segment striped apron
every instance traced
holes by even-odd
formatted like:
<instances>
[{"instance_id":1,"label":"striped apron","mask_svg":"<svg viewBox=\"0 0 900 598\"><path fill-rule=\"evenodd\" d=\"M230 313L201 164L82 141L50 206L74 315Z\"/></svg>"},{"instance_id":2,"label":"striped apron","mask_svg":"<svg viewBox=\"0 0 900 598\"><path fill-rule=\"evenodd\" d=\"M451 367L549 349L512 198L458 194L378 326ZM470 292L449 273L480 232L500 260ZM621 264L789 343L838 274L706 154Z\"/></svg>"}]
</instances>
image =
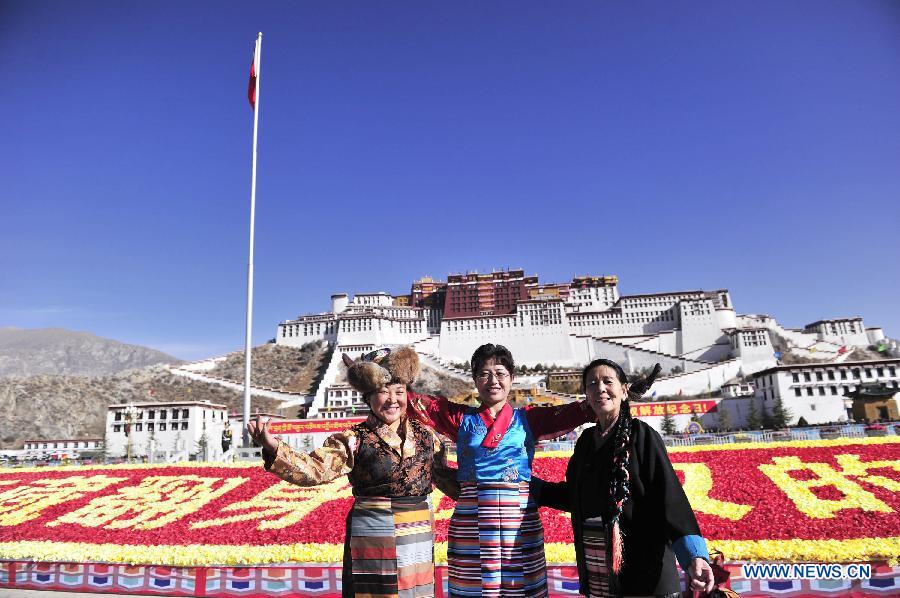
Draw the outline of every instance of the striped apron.
<instances>
[{"instance_id":1,"label":"striped apron","mask_svg":"<svg viewBox=\"0 0 900 598\"><path fill-rule=\"evenodd\" d=\"M434 596L433 531L433 515L430 496L393 498L375 497L357 497L348 518L349 551L351 580L345 580L343 595L370 598L417 598Z\"/></svg>"},{"instance_id":2,"label":"striped apron","mask_svg":"<svg viewBox=\"0 0 900 598\"><path fill-rule=\"evenodd\" d=\"M606 598L610 596L609 579L609 570L607 566L606 541L606 528L601 517L593 517L582 521L582 537L588 580L587 597L592 598Z\"/></svg>"},{"instance_id":3,"label":"striped apron","mask_svg":"<svg viewBox=\"0 0 900 598\"><path fill-rule=\"evenodd\" d=\"M448 544L449 595L463 597L476 596L506 598L547 596L546 572L543 531L536 504L530 498L528 482L480 482L462 484L461 493L449 525Z\"/></svg>"}]
</instances>

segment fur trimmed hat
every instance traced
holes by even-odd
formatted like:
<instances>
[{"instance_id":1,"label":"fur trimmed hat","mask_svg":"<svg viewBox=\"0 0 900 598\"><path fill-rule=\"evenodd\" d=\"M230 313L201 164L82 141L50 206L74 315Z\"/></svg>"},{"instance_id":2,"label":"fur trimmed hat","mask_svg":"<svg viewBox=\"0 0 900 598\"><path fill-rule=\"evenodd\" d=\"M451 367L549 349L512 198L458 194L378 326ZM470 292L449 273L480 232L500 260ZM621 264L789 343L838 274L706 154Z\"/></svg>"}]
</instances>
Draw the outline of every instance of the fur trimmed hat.
<instances>
[{"instance_id":1,"label":"fur trimmed hat","mask_svg":"<svg viewBox=\"0 0 900 598\"><path fill-rule=\"evenodd\" d=\"M403 346L395 349L385 348L370 352L355 361L346 354L341 355L343 360L348 369L348 380L351 386L365 396L379 389L392 383L400 383L408 385L414 381L419 371L419 359L415 350L407 346Z\"/></svg>"}]
</instances>

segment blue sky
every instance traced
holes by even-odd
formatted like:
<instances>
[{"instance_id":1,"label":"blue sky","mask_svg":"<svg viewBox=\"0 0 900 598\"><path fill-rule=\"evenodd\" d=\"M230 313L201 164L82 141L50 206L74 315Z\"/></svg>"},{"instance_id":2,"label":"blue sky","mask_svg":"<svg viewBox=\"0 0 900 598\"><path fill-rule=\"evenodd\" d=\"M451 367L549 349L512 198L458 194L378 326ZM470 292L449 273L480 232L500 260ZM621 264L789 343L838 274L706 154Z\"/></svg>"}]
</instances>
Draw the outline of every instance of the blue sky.
<instances>
[{"instance_id":1,"label":"blue sky","mask_svg":"<svg viewBox=\"0 0 900 598\"><path fill-rule=\"evenodd\" d=\"M518 266L550 283L577 274L618 274L622 293L729 288L739 313L769 313L788 326L854 314L900 337L897 297L900 290L900 3L890 1L698 2L283 2L61 2L5 0L0 6L0 72L4 72L0 210L0 326L65 326L196 358L240 348L243 342L252 115L245 93L255 32L264 32L261 79L254 342L265 342L281 320L327 308L331 292L407 292L413 278Z\"/></svg>"}]
</instances>

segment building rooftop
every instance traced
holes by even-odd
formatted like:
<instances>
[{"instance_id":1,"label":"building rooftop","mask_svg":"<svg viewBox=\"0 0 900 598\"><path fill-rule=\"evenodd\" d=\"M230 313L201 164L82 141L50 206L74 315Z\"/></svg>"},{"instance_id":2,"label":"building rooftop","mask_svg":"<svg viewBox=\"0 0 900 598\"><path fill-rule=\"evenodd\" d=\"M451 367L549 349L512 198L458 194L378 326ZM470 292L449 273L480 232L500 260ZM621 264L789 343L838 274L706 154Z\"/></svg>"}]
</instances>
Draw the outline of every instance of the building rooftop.
<instances>
[{"instance_id":1,"label":"building rooftop","mask_svg":"<svg viewBox=\"0 0 900 598\"><path fill-rule=\"evenodd\" d=\"M51 439L33 439L25 439L21 442L27 443L38 442L92 442L90 441L98 442L102 442L104 438L73 438Z\"/></svg>"},{"instance_id":2,"label":"building rooftop","mask_svg":"<svg viewBox=\"0 0 900 598\"><path fill-rule=\"evenodd\" d=\"M159 402L151 402L131 403L130 405L137 408L159 408L175 406L188 406L195 405L218 409L227 409L227 406L223 404L216 404L206 401L187 401ZM108 409L126 409L130 404L112 404L108 405Z\"/></svg>"},{"instance_id":3,"label":"building rooftop","mask_svg":"<svg viewBox=\"0 0 900 598\"><path fill-rule=\"evenodd\" d=\"M854 361L811 363L782 365L771 367L752 374L754 378L775 372L809 369L823 369L853 367L874 367L888 365L900 366L900 358L892 358L890 359L885 359L866 361Z\"/></svg>"},{"instance_id":4,"label":"building rooftop","mask_svg":"<svg viewBox=\"0 0 900 598\"><path fill-rule=\"evenodd\" d=\"M863 317L857 316L849 317L830 319L824 319L813 322L806 325L807 328L818 325L818 324L833 323L852 321L861 321Z\"/></svg>"}]
</instances>

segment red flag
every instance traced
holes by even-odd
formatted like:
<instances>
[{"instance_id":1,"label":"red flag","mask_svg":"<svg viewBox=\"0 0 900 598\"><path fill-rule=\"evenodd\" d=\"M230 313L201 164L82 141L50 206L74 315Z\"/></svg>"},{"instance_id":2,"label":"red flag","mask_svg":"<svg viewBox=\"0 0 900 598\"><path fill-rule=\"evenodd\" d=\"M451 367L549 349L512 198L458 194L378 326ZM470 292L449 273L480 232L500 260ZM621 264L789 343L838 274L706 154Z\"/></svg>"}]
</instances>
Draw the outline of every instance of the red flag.
<instances>
[{"instance_id":1,"label":"red flag","mask_svg":"<svg viewBox=\"0 0 900 598\"><path fill-rule=\"evenodd\" d=\"M251 63L250 72L250 76L248 86L248 99L250 103L251 107L255 108L256 100L256 88L257 76L255 70L255 55Z\"/></svg>"}]
</instances>

